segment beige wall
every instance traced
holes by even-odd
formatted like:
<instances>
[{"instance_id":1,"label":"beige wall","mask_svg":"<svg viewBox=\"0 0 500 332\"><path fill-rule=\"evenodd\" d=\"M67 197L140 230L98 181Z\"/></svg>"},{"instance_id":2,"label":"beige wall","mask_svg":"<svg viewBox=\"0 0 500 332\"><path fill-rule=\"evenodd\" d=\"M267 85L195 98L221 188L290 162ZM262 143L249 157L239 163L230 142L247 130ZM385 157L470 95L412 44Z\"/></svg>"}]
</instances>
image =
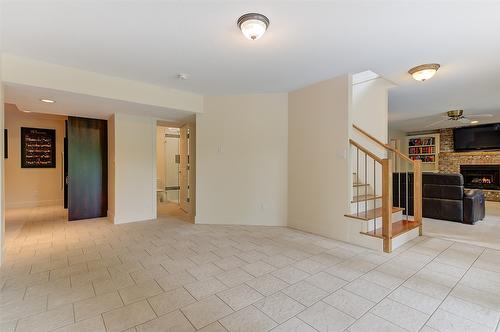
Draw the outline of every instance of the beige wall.
<instances>
[{"instance_id":1,"label":"beige wall","mask_svg":"<svg viewBox=\"0 0 500 332\"><path fill-rule=\"evenodd\" d=\"M113 177L110 184L114 183L113 196L114 205L109 210L113 212L110 218L115 224L154 219L156 216L156 120L152 118L115 113L114 119L110 121L111 131L115 135L109 142L114 142L114 146L110 149L114 155L108 175Z\"/></svg>"},{"instance_id":2,"label":"beige wall","mask_svg":"<svg viewBox=\"0 0 500 332\"><path fill-rule=\"evenodd\" d=\"M288 226L302 230L341 240L348 240L348 225L343 216L349 210L349 162L347 156L350 117L349 113L351 98L351 81L349 76L345 75L310 86L293 92L289 93L288 145Z\"/></svg>"},{"instance_id":3,"label":"beige wall","mask_svg":"<svg viewBox=\"0 0 500 332\"><path fill-rule=\"evenodd\" d=\"M5 231L4 204L5 193L4 192L4 185L5 181L4 174L4 163L5 162L0 162L0 267L2 264L4 259L5 251L4 235ZM4 139L4 134L3 136L4 128L4 89L2 79L2 69L0 65L0 138L0 150L2 153L0 156L1 160L3 161Z\"/></svg>"},{"instance_id":4,"label":"beige wall","mask_svg":"<svg viewBox=\"0 0 500 332\"><path fill-rule=\"evenodd\" d=\"M210 96L205 98L205 114L197 114L196 123L196 188L197 204L196 223L218 224L273 225L286 225L287 197L287 115L288 104L287 94L258 94L254 95L224 96Z\"/></svg>"},{"instance_id":5,"label":"beige wall","mask_svg":"<svg viewBox=\"0 0 500 332\"><path fill-rule=\"evenodd\" d=\"M9 158L5 160L5 208L35 207L38 206L63 205L64 194L63 183L63 155L64 149L65 121L66 117L33 113L26 113L19 111L15 105L9 104L5 104L5 126L8 130ZM56 168L21 168L21 164L20 133L21 127L27 127L51 129L56 129Z\"/></svg>"}]
</instances>

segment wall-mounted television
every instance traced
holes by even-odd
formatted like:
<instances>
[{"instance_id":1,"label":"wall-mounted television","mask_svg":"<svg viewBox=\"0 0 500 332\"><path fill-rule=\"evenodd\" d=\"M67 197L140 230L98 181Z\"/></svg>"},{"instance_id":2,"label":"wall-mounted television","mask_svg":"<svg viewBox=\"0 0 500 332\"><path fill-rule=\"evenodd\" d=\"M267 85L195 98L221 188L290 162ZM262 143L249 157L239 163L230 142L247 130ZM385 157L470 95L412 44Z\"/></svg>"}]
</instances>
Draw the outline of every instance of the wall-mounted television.
<instances>
[{"instance_id":1,"label":"wall-mounted television","mask_svg":"<svg viewBox=\"0 0 500 332\"><path fill-rule=\"evenodd\" d=\"M475 126L456 128L454 130L454 150L457 151L489 150L500 150L500 123L493 124L490 124Z\"/></svg>"}]
</instances>

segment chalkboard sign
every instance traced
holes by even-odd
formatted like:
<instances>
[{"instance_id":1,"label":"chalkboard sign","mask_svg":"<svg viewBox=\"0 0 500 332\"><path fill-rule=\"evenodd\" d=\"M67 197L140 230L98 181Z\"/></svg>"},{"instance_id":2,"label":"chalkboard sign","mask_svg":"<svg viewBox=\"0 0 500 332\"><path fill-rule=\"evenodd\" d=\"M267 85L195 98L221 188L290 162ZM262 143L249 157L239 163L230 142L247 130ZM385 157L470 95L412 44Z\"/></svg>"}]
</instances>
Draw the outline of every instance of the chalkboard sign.
<instances>
[{"instance_id":1,"label":"chalkboard sign","mask_svg":"<svg viewBox=\"0 0 500 332\"><path fill-rule=\"evenodd\" d=\"M56 168L56 159L55 161L56 152L55 129L47 129L31 128L21 127L21 168Z\"/></svg>"}]
</instances>

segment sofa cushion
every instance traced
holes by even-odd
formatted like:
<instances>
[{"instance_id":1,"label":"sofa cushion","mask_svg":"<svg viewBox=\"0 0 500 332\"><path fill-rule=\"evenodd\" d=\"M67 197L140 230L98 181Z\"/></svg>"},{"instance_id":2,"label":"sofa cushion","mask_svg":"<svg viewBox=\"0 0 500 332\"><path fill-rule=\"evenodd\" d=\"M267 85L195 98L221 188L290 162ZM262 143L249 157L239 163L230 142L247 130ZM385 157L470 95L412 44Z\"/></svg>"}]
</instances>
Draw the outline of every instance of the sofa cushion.
<instances>
[{"instance_id":1,"label":"sofa cushion","mask_svg":"<svg viewBox=\"0 0 500 332\"><path fill-rule=\"evenodd\" d=\"M439 198L455 200L462 200L463 196L463 187L455 185L446 185L428 184L424 182L423 187L423 197L428 198Z\"/></svg>"}]
</instances>

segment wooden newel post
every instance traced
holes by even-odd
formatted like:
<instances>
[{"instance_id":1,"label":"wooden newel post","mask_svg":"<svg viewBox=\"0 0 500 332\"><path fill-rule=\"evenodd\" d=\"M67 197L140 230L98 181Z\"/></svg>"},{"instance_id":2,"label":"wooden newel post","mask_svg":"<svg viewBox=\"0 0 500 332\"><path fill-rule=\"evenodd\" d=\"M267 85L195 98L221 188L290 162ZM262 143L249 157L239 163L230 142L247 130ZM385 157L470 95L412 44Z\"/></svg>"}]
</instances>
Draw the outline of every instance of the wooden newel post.
<instances>
[{"instance_id":1,"label":"wooden newel post","mask_svg":"<svg viewBox=\"0 0 500 332\"><path fill-rule=\"evenodd\" d=\"M382 162L382 228L383 242L384 252L390 253L392 250L392 183L392 163L390 159L383 159Z\"/></svg>"},{"instance_id":2,"label":"wooden newel post","mask_svg":"<svg viewBox=\"0 0 500 332\"><path fill-rule=\"evenodd\" d=\"M413 187L414 193L414 220L419 223L419 235L422 236L422 164L420 160L416 160L413 164L414 164L414 189Z\"/></svg>"}]
</instances>

